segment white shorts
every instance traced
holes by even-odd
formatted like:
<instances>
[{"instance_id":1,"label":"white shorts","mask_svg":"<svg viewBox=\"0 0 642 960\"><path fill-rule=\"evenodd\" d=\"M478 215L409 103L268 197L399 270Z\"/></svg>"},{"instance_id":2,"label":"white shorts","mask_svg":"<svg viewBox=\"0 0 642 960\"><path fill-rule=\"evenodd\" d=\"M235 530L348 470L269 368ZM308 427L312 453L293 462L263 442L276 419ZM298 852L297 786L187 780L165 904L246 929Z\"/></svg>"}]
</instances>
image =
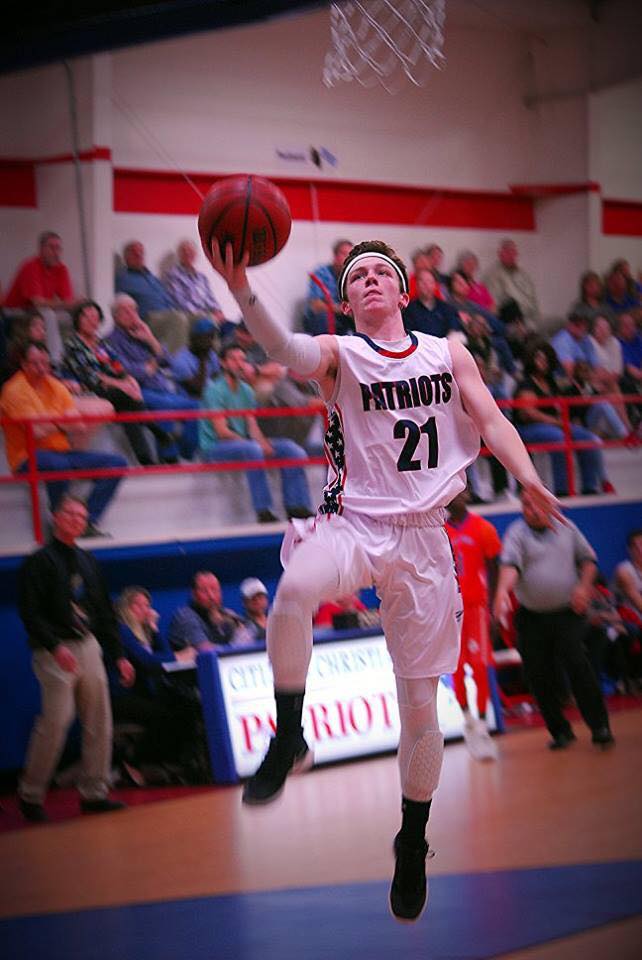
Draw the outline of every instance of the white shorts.
<instances>
[{"instance_id":1,"label":"white shorts","mask_svg":"<svg viewBox=\"0 0 642 960\"><path fill-rule=\"evenodd\" d=\"M380 612L388 649L396 676L404 678L432 677L454 672L458 662L463 609L451 546L441 520L442 511L435 511L435 526L398 526L353 513L341 515L329 514L306 521L290 522L281 551L283 567L296 560L296 546L303 542L318 545L333 558L337 565L339 581L336 596L351 594L363 587L374 586L381 601Z\"/></svg>"}]
</instances>

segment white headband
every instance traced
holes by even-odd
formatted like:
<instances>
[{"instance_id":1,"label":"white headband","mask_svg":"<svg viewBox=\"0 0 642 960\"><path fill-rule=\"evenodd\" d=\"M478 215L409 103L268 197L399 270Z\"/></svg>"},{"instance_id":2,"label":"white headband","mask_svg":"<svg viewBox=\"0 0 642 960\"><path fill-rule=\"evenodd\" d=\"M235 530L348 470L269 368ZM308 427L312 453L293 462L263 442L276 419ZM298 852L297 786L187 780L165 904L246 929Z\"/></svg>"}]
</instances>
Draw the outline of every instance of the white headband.
<instances>
[{"instance_id":1,"label":"white headband","mask_svg":"<svg viewBox=\"0 0 642 960\"><path fill-rule=\"evenodd\" d=\"M339 292L341 300L345 300L345 285L349 274L355 266L365 259L375 257L383 260L393 267L400 280L402 292L408 293L408 284L406 276L397 263L390 257L383 253L373 251L371 252L365 252L358 255L351 261L347 269L340 278L340 285Z\"/></svg>"}]
</instances>

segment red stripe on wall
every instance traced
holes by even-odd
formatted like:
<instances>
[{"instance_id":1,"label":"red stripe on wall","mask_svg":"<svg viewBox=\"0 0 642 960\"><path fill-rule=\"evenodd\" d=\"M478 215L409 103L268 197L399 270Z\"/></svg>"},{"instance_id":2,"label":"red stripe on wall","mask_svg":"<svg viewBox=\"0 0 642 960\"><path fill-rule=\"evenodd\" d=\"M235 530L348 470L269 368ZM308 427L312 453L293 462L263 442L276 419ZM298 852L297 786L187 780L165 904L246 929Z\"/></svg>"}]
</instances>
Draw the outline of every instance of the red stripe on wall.
<instances>
[{"instance_id":1,"label":"red stripe on wall","mask_svg":"<svg viewBox=\"0 0 642 960\"><path fill-rule=\"evenodd\" d=\"M600 192L601 188L599 183L594 181L588 181L576 183L553 183L531 184L522 184L510 185L510 189L515 195L528 196L535 198L543 198L572 195L580 193L593 192Z\"/></svg>"},{"instance_id":2,"label":"red stripe on wall","mask_svg":"<svg viewBox=\"0 0 642 960\"><path fill-rule=\"evenodd\" d=\"M33 208L37 207L36 175L35 170L37 165L71 163L73 159L73 154L62 154L53 156L32 158L0 158L0 207L24 207ZM107 147L94 147L80 152L79 157L82 162L92 162L98 160L111 160L111 150Z\"/></svg>"},{"instance_id":3,"label":"red stripe on wall","mask_svg":"<svg viewBox=\"0 0 642 960\"><path fill-rule=\"evenodd\" d=\"M316 207L319 221L327 222L370 223L533 231L535 226L533 199L508 193L411 187L353 182L308 181L273 177L272 181L285 192L294 220L314 220ZM160 214L197 215L201 197L220 176L213 174L187 174L193 186L181 174L175 172L114 168L114 208L116 212Z\"/></svg>"},{"instance_id":4,"label":"red stripe on wall","mask_svg":"<svg viewBox=\"0 0 642 960\"><path fill-rule=\"evenodd\" d=\"M0 165L0 207L18 207L37 208L37 201L35 171L33 163L29 161L10 161L1 160Z\"/></svg>"},{"instance_id":5,"label":"red stripe on wall","mask_svg":"<svg viewBox=\"0 0 642 960\"><path fill-rule=\"evenodd\" d=\"M602 199L602 233L606 235L633 236L642 237L642 202Z\"/></svg>"},{"instance_id":6,"label":"red stripe on wall","mask_svg":"<svg viewBox=\"0 0 642 960\"><path fill-rule=\"evenodd\" d=\"M95 146L90 149L81 151L78 156L81 162L92 162L98 160L111 160L112 155L110 147L97 147ZM34 162L38 164L55 164L68 163L74 160L73 154L69 153L64 154L48 156L37 158Z\"/></svg>"}]
</instances>

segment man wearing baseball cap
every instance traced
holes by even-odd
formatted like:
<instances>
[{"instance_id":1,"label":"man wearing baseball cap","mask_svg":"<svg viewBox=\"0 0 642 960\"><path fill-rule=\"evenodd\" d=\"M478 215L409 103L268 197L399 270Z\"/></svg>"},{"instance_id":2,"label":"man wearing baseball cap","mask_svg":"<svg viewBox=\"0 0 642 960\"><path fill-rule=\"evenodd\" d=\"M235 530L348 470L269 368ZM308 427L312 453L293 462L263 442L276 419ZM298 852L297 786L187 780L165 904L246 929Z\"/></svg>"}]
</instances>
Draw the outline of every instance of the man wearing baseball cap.
<instances>
[{"instance_id":1,"label":"man wearing baseball cap","mask_svg":"<svg viewBox=\"0 0 642 960\"><path fill-rule=\"evenodd\" d=\"M194 320L190 330L188 345L183 347L170 358L171 368L175 378L187 392L191 396L200 398L208 381L215 378L220 371L219 359L215 349L216 327L213 321L207 316L200 316Z\"/></svg>"},{"instance_id":2,"label":"man wearing baseball cap","mask_svg":"<svg viewBox=\"0 0 642 960\"><path fill-rule=\"evenodd\" d=\"M243 580L240 585L239 589L246 615L243 624L247 632L247 642L265 642L266 636L267 616L269 604L268 591L262 581L257 578L250 577Z\"/></svg>"}]
</instances>

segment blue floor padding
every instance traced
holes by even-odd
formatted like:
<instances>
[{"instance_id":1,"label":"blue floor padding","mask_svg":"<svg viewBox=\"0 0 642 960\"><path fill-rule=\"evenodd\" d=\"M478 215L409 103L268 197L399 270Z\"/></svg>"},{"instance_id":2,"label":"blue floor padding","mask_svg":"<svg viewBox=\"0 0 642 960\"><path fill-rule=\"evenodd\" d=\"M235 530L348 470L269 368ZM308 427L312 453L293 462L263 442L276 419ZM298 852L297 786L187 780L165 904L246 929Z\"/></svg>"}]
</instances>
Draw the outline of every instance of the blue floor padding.
<instances>
[{"instance_id":1,"label":"blue floor padding","mask_svg":"<svg viewBox=\"0 0 642 960\"><path fill-rule=\"evenodd\" d=\"M431 881L429 907L417 925L399 925L387 912L388 884L381 882L199 898L11 919L0 923L0 956L5 960L250 960L426 960L483 960L642 913L642 860L611 863L433 877Z\"/></svg>"}]
</instances>

